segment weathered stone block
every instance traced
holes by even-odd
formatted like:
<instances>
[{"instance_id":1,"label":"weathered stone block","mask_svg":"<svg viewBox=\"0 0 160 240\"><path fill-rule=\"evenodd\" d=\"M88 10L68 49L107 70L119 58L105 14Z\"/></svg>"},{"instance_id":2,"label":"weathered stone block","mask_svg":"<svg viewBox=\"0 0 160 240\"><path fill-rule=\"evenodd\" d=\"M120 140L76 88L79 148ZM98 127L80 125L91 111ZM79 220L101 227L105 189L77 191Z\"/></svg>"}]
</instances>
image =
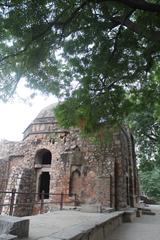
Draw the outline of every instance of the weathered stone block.
<instances>
[{"instance_id":1,"label":"weathered stone block","mask_svg":"<svg viewBox=\"0 0 160 240\"><path fill-rule=\"evenodd\" d=\"M89 240L98 240L96 239L100 240L104 240L104 231L102 226L96 226L93 231L89 234Z\"/></svg>"},{"instance_id":2,"label":"weathered stone block","mask_svg":"<svg viewBox=\"0 0 160 240\"><path fill-rule=\"evenodd\" d=\"M130 210L126 210L123 215L123 222L133 222L135 220L136 216L136 209L128 209Z\"/></svg>"},{"instance_id":3,"label":"weathered stone block","mask_svg":"<svg viewBox=\"0 0 160 240\"><path fill-rule=\"evenodd\" d=\"M22 239L20 238L28 237L29 233L29 219L24 219L19 217L7 216L0 216L0 232L4 233L9 233L15 235L19 238Z\"/></svg>"}]
</instances>

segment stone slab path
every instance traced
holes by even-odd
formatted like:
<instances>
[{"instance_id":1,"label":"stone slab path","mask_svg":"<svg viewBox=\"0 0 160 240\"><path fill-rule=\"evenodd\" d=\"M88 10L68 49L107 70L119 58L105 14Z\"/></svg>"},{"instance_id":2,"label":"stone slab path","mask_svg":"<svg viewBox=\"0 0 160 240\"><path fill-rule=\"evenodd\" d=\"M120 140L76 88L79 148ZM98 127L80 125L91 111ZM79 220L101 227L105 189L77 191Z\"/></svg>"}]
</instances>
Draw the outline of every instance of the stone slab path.
<instances>
[{"instance_id":1,"label":"stone slab path","mask_svg":"<svg viewBox=\"0 0 160 240\"><path fill-rule=\"evenodd\" d=\"M144 215L140 218L136 218L136 220L132 223L124 223L115 230L106 240L160 240L160 206L153 206L153 205L148 208L150 208L157 214L155 215Z\"/></svg>"},{"instance_id":2,"label":"stone slab path","mask_svg":"<svg viewBox=\"0 0 160 240\"><path fill-rule=\"evenodd\" d=\"M104 222L106 222L108 219L113 218L119 215L119 214L123 214L123 212L116 212L104 214L102 213L87 213L76 211L68 210L65 210L61 211L57 211L49 213L38 215L27 217L24 218L30 219L29 236L28 240L50 239L55 239L54 237L52 238L53 235L56 236L61 233L61 237L63 240L63 232L67 231L68 237L72 235L75 236L78 231L77 230L85 230L85 228L92 227ZM22 240L26 240L26 237L25 239ZM60 239L60 237L57 238ZM76 229L76 233L75 232Z\"/></svg>"}]
</instances>

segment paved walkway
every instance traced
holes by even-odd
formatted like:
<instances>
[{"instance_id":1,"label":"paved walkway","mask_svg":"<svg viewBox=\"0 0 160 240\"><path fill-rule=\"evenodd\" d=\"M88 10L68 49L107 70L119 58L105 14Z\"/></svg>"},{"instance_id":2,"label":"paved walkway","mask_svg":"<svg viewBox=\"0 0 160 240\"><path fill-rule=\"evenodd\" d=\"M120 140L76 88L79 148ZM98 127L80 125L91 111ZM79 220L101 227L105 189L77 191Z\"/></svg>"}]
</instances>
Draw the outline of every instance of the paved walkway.
<instances>
[{"instance_id":1,"label":"paved walkway","mask_svg":"<svg viewBox=\"0 0 160 240\"><path fill-rule=\"evenodd\" d=\"M37 240L42 238L49 239L66 239L66 234L69 240L79 232L83 232L87 229L91 229L95 226L103 222L106 222L107 220L120 214L122 214L122 212L115 212L106 214L100 213L88 213L76 211L66 210L62 211L57 211L49 213L34 216L26 217L24 218L30 219L30 225L29 238L26 239L29 240ZM65 235L65 237L62 236Z\"/></svg>"},{"instance_id":2,"label":"paved walkway","mask_svg":"<svg viewBox=\"0 0 160 240\"><path fill-rule=\"evenodd\" d=\"M52 239L53 236L57 236L58 233L62 237L58 237L55 239L63 239L63 233L67 231L68 236L74 235L75 230L83 228L83 229L90 224L94 224L95 225L100 222L106 220L108 217L118 213L105 214L89 213L85 213L74 211L59 211L51 213L35 216L29 217L31 221L30 224L30 237L26 240L35 240L43 238L48 239ZM106 240L160 240L160 206L151 206L152 211L156 211L156 215L143 215L142 217L138 218L132 223L124 223L117 228L113 233L106 238ZM97 234L97 238L94 238L94 240L100 240Z\"/></svg>"},{"instance_id":3,"label":"paved walkway","mask_svg":"<svg viewBox=\"0 0 160 240\"><path fill-rule=\"evenodd\" d=\"M149 215L144 215L140 218L136 218L136 220L132 223L124 223L115 230L110 237L105 240L160 240L160 206L152 206L148 208L150 208L157 213L153 216Z\"/></svg>"}]
</instances>

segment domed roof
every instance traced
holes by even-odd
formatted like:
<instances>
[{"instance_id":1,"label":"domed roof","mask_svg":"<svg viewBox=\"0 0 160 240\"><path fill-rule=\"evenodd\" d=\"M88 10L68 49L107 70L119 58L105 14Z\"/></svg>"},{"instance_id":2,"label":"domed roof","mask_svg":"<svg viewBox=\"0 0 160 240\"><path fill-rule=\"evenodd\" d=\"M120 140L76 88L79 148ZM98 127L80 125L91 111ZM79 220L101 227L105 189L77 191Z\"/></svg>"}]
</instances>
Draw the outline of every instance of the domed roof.
<instances>
[{"instance_id":1,"label":"domed roof","mask_svg":"<svg viewBox=\"0 0 160 240\"><path fill-rule=\"evenodd\" d=\"M54 117L54 108L58 105L55 103L53 104L52 104L42 109L38 115L37 115L36 119L43 118L47 118Z\"/></svg>"},{"instance_id":2,"label":"domed roof","mask_svg":"<svg viewBox=\"0 0 160 240\"><path fill-rule=\"evenodd\" d=\"M54 108L58 105L56 104L51 104L40 111L40 112L37 116L25 130L23 134L24 134L24 139L30 135L43 134L48 134L52 132L53 132L56 127L56 125L55 127L56 121L54 113Z\"/></svg>"}]
</instances>

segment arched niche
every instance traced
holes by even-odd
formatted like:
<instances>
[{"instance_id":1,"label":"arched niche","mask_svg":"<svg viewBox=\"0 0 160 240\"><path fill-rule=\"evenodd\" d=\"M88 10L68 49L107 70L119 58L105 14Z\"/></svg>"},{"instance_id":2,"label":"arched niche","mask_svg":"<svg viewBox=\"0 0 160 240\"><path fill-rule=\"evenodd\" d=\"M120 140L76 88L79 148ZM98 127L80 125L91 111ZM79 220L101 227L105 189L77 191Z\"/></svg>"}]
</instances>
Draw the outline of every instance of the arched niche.
<instances>
[{"instance_id":1,"label":"arched niche","mask_svg":"<svg viewBox=\"0 0 160 240\"><path fill-rule=\"evenodd\" d=\"M46 149L41 149L37 151L35 158L35 164L46 165L51 165L52 155L50 151Z\"/></svg>"},{"instance_id":2,"label":"arched niche","mask_svg":"<svg viewBox=\"0 0 160 240\"><path fill-rule=\"evenodd\" d=\"M70 195L77 194L78 194L80 190L81 178L81 174L79 170L77 169L71 173L69 187L69 193Z\"/></svg>"}]
</instances>

